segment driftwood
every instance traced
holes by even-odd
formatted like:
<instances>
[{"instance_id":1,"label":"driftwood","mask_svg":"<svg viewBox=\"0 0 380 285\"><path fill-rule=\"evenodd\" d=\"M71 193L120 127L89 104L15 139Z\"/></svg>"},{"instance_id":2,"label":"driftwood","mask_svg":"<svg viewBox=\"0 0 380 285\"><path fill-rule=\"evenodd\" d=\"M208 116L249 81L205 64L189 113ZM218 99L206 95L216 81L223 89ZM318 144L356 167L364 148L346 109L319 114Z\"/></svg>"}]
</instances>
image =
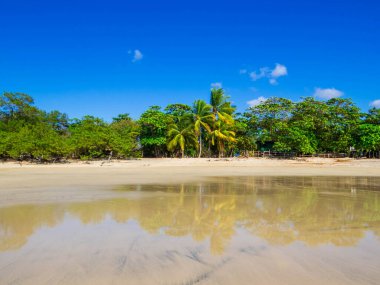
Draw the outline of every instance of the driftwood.
<instances>
[{"instance_id":1,"label":"driftwood","mask_svg":"<svg viewBox=\"0 0 380 285\"><path fill-rule=\"evenodd\" d=\"M107 163L105 162L110 163L112 158L113 152L114 151L111 151L107 160L108 161L102 161L101 165L99 166L103 166L103 164Z\"/></svg>"}]
</instances>

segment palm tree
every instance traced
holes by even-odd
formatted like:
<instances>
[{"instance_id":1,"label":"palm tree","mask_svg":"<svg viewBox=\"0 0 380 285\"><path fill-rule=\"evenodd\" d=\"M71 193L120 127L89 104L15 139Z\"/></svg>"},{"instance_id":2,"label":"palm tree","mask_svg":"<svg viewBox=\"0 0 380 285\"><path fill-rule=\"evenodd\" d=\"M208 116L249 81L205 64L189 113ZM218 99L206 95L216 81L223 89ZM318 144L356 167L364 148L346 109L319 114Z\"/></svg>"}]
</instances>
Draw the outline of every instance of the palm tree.
<instances>
[{"instance_id":1,"label":"palm tree","mask_svg":"<svg viewBox=\"0 0 380 285\"><path fill-rule=\"evenodd\" d=\"M210 138L212 145L218 144L217 145L218 150L220 158L224 153L225 146L225 142L234 142L236 141L235 136L235 132L231 130L231 126L224 122L220 120L214 124L214 128L210 133Z\"/></svg>"},{"instance_id":2,"label":"palm tree","mask_svg":"<svg viewBox=\"0 0 380 285\"><path fill-rule=\"evenodd\" d=\"M213 88L211 91L210 102L214 116L214 121L218 120L222 120L224 122L228 124L233 124L233 119L232 115L235 109L231 104L231 102L227 101L229 97L224 94L224 90L221 88L215 89L217 88Z\"/></svg>"},{"instance_id":3,"label":"palm tree","mask_svg":"<svg viewBox=\"0 0 380 285\"><path fill-rule=\"evenodd\" d=\"M205 101L201 100L196 100L193 105L194 124L194 128L195 132L198 137L199 147L199 153L198 157L200 158L201 157L202 149L202 130L205 129L209 132L211 132L210 126L210 122L212 122L213 118L213 113L211 113L211 105L207 104Z\"/></svg>"},{"instance_id":4,"label":"palm tree","mask_svg":"<svg viewBox=\"0 0 380 285\"><path fill-rule=\"evenodd\" d=\"M217 144L217 146L219 153L219 158L224 152L225 144L226 140L231 142L235 141L235 132L231 131L231 127L234 123L233 114L236 108L231 105L231 102L227 101L229 97L224 94L224 90L221 88L212 88L210 96L210 103L212 107L213 119L212 131L210 133L210 143L213 145Z\"/></svg>"},{"instance_id":5,"label":"palm tree","mask_svg":"<svg viewBox=\"0 0 380 285\"><path fill-rule=\"evenodd\" d=\"M188 116L184 116L179 119L178 123L172 123L169 127L168 135L169 139L169 142L167 146L168 150L175 151L179 147L181 151L182 159L184 156L185 147L195 145L197 144L196 136L195 138L194 128L190 119Z\"/></svg>"}]
</instances>

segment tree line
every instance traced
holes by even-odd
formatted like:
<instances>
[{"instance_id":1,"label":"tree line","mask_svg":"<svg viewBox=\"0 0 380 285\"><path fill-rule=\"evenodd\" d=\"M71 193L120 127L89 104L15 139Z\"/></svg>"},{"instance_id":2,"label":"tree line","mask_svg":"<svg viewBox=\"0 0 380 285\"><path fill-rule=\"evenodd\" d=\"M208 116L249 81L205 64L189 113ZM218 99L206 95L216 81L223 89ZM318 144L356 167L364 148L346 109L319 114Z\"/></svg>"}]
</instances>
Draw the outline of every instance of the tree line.
<instances>
[{"instance_id":1,"label":"tree line","mask_svg":"<svg viewBox=\"0 0 380 285\"><path fill-rule=\"evenodd\" d=\"M347 153L355 149L357 155L362 155L379 157L380 145L380 109L373 108L363 114L351 99L335 98L325 101L317 100L313 97L308 97L296 102L283 98L273 97L247 109L244 113L237 113L236 109L222 88L213 88L210 93L210 99L208 103L203 100L196 100L192 106L178 103L169 105L164 108L152 106L142 114L138 120L134 120L127 114L120 114L110 122L88 115L80 119L69 119L67 115L58 111L47 112L35 107L33 98L27 94L4 92L0 97L0 159L49 161L64 159L80 159L84 160L106 158L167 157L219 157L243 155L248 157L254 150L268 150L296 154L312 154L328 152Z\"/></svg>"}]
</instances>

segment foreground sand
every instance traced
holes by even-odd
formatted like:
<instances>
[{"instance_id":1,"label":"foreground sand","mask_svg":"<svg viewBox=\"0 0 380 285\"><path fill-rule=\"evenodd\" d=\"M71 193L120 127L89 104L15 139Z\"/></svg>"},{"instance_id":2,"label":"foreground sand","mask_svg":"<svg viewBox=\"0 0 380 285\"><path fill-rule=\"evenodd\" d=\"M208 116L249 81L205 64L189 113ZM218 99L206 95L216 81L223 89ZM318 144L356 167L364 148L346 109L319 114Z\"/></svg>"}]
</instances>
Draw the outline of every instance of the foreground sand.
<instances>
[{"instance_id":1,"label":"foreground sand","mask_svg":"<svg viewBox=\"0 0 380 285\"><path fill-rule=\"evenodd\" d=\"M356 191L356 187L350 187L350 181L357 183L362 180L368 184L377 187L380 175L380 160L353 160L317 159L295 160L245 159L145 159L125 161L37 165L10 163L0 164L0 284L148 284L205 284L332 285L379 284L380 250L378 209L379 191ZM119 191L118 185L134 183L155 183L197 182L189 185L201 190L219 176L236 176L229 179L217 179L222 193L227 182L251 187L256 180L258 189L271 190L279 186L269 178L242 178L238 176L374 176L369 178L310 178L314 183L321 182L320 193L309 191L258 191L253 195L249 192L205 195L202 191L185 192L181 195L159 191ZM302 178L295 184L303 186Z\"/></svg>"}]
</instances>

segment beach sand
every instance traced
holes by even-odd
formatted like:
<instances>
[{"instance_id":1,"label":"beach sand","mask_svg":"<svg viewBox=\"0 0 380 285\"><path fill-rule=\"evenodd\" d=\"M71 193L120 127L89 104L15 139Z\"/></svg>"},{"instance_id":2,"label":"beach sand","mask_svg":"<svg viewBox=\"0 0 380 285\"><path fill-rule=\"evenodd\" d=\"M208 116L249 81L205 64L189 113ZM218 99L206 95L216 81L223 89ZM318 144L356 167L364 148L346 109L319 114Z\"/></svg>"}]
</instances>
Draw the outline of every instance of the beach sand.
<instances>
[{"instance_id":1,"label":"beach sand","mask_svg":"<svg viewBox=\"0 0 380 285\"><path fill-rule=\"evenodd\" d=\"M27 163L7 162L0 164L0 204L19 202L31 202L35 198L48 200L62 199L67 200L74 199L87 199L86 191L76 192L77 189L92 188L91 195L95 195L94 189L129 184L174 183L199 181L208 177L227 176L380 176L380 160L360 159L362 160L346 159L308 158L289 160L258 158L250 158L246 159L234 158L217 159L213 158L188 158L184 159L168 158L160 158L150 159L146 158L137 160L124 160L83 162L78 161L62 164L44 164L40 165Z\"/></svg>"},{"instance_id":2,"label":"beach sand","mask_svg":"<svg viewBox=\"0 0 380 285\"><path fill-rule=\"evenodd\" d=\"M0 163L0 190L42 187L47 187L107 185L139 183L179 182L213 176L337 176L380 176L380 160L374 159L362 159L358 160L352 159L312 158L300 158L292 160L283 159L249 158L245 159L235 158L187 158L183 159L171 158L146 158L133 160L93 161L88 162L72 161L67 163L39 164L11 162Z\"/></svg>"},{"instance_id":3,"label":"beach sand","mask_svg":"<svg viewBox=\"0 0 380 285\"><path fill-rule=\"evenodd\" d=\"M324 193L317 194L316 190L287 192L281 191L259 191L252 195L243 192L231 195L196 192L189 192L184 196L158 191L115 191L120 186L130 184L164 184L189 182L198 185L200 181L217 180L222 194L226 181L253 183L252 178L235 178L246 176L380 176L380 160L318 159L277 160L260 158L240 159L148 159L104 162L100 161L41 165L10 162L0 164L0 218L3 234L0 238L4 251L0 253L0 284L212 284L332 284L378 284L378 273L380 248L378 243L376 209L377 191L356 193L355 189L338 191L343 184L328 183ZM265 177L256 187L266 190L280 186ZM222 253L211 254L211 245L218 245L223 244ZM371 184L377 188L378 178L360 178ZM296 242L286 242L289 235ZM311 242L299 242L305 237ZM315 184L319 178L313 178Z\"/></svg>"}]
</instances>

